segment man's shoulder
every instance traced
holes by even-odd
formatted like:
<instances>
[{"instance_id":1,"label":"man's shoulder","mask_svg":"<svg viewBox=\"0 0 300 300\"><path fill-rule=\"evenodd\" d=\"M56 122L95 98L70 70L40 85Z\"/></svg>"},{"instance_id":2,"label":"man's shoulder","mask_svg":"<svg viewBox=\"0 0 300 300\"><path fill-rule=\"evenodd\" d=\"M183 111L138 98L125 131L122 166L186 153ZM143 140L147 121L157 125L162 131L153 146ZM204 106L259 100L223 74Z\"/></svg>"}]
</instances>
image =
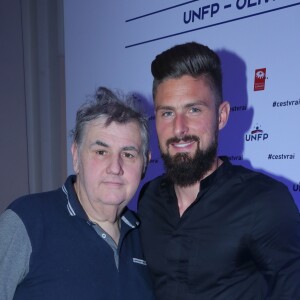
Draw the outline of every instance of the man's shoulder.
<instances>
[{"instance_id":1,"label":"man's shoulder","mask_svg":"<svg viewBox=\"0 0 300 300\"><path fill-rule=\"evenodd\" d=\"M60 188L56 190L38 193L30 194L22 196L13 201L7 208L13 211L20 216L26 215L27 214L31 214L40 212L44 210L49 210L49 208L57 205L59 201L56 201L62 198L64 194Z\"/></svg>"},{"instance_id":2,"label":"man's shoulder","mask_svg":"<svg viewBox=\"0 0 300 300\"><path fill-rule=\"evenodd\" d=\"M168 186L169 184L167 179L165 175L166 174L161 174L163 175L158 176L151 180L145 183L142 188L141 191L145 192L146 191L156 190L163 186Z\"/></svg>"},{"instance_id":3,"label":"man's shoulder","mask_svg":"<svg viewBox=\"0 0 300 300\"><path fill-rule=\"evenodd\" d=\"M138 207L140 207L141 202L145 202L152 201L149 199L157 198L157 199L162 197L163 193L163 191L166 191L170 184L166 178L165 174L163 174L147 182L143 185L139 194Z\"/></svg>"},{"instance_id":4,"label":"man's shoulder","mask_svg":"<svg viewBox=\"0 0 300 300\"><path fill-rule=\"evenodd\" d=\"M242 166L234 165L231 170L232 174L241 184L245 184L245 188L252 189L254 188L257 192L259 191L264 192L280 193L289 194L288 189L286 185L282 182L275 178L270 175L266 174L261 171L255 170L248 168Z\"/></svg>"}]
</instances>

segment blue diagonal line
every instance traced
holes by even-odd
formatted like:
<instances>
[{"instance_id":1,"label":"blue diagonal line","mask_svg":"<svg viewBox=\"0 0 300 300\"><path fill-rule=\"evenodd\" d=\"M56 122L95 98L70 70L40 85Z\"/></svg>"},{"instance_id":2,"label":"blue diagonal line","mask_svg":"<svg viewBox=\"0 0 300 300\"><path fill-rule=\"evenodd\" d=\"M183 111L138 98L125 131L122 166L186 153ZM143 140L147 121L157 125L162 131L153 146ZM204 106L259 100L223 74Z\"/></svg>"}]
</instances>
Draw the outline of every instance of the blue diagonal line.
<instances>
[{"instance_id":1,"label":"blue diagonal line","mask_svg":"<svg viewBox=\"0 0 300 300\"><path fill-rule=\"evenodd\" d=\"M193 0L191 1L190 1L183 3L173 6L150 13L143 15L133 18L127 20L124 22L129 22L139 19L147 17L151 15L152 15L163 12L164 11L170 10L175 8L189 4L193 2L196 2L200 0Z\"/></svg>"},{"instance_id":2,"label":"blue diagonal line","mask_svg":"<svg viewBox=\"0 0 300 300\"><path fill-rule=\"evenodd\" d=\"M300 2L293 4L273 9L270 10L257 13L241 17L225 21L197 28L168 35L156 38L125 46L125 48L129 48L137 46L144 44L149 43L168 38L188 33L200 30L225 24L241 20L260 15L288 8L295 6L300 5Z\"/></svg>"}]
</instances>

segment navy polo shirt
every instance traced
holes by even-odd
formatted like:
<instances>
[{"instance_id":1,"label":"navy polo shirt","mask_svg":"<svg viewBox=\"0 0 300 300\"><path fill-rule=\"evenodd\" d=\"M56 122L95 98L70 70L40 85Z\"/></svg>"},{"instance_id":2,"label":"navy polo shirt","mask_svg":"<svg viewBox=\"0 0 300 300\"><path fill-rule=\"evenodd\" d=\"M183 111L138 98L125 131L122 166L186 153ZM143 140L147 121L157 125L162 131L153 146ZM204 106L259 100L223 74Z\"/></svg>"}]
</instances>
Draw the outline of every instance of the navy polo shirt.
<instances>
[{"instance_id":1,"label":"navy polo shirt","mask_svg":"<svg viewBox=\"0 0 300 300\"><path fill-rule=\"evenodd\" d=\"M147 267L140 244L139 222L134 213L126 208L121 217L121 234L119 243L115 250L111 246L102 230L95 230L96 225L89 221L77 197L73 186L76 176L70 176L63 187L55 191L25 196L13 202L5 213L0 223L2 229L7 233L0 234L0 244L4 240L2 245L6 245L3 251L7 252L6 264L0 263L0 278L5 278L3 296L13 293L15 287L13 300L64 300L103 299L107 300L128 299L154 299ZM6 220L14 220L18 226L8 226ZM19 282L15 283L13 279L17 277ZM5 272L7 276L1 276L1 272ZM20 250L14 249L14 243ZM20 248L20 240L24 241ZM13 227L14 232L8 232ZM6 299L11 299L8 295Z\"/></svg>"}]
</instances>

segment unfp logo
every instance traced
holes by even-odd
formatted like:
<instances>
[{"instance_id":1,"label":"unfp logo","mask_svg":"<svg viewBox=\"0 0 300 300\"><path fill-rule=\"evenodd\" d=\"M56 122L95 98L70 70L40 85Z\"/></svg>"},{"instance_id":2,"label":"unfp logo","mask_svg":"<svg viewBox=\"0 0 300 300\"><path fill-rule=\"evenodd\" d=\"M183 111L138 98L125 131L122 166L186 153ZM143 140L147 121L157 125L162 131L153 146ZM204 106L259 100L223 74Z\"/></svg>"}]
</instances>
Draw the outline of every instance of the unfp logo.
<instances>
[{"instance_id":1,"label":"unfp logo","mask_svg":"<svg viewBox=\"0 0 300 300\"><path fill-rule=\"evenodd\" d=\"M297 184L293 184L293 191L296 192L300 192L300 182Z\"/></svg>"},{"instance_id":2,"label":"unfp logo","mask_svg":"<svg viewBox=\"0 0 300 300\"><path fill-rule=\"evenodd\" d=\"M256 125L254 129L249 133L251 134L246 134L245 139L247 141L251 141L249 142L256 141L263 141L269 138L268 133L265 133L261 128L261 126L257 125Z\"/></svg>"},{"instance_id":3,"label":"unfp logo","mask_svg":"<svg viewBox=\"0 0 300 300\"><path fill-rule=\"evenodd\" d=\"M255 70L254 85L254 91L258 91L266 89L265 88L266 72L266 68L260 68L262 69L257 69Z\"/></svg>"}]
</instances>

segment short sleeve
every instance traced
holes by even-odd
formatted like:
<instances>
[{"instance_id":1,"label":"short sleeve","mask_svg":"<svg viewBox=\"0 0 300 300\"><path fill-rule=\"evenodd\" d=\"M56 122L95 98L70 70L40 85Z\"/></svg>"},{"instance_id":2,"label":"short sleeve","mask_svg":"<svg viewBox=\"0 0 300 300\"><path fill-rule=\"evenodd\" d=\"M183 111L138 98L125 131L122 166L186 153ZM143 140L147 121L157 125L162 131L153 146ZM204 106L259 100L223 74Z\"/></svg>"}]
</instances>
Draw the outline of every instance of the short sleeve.
<instances>
[{"instance_id":1,"label":"short sleeve","mask_svg":"<svg viewBox=\"0 0 300 300\"><path fill-rule=\"evenodd\" d=\"M0 300L12 300L17 286L27 274L29 269L29 262L32 249L30 241L25 227L22 221L14 211L7 209L0 217Z\"/></svg>"}]
</instances>

